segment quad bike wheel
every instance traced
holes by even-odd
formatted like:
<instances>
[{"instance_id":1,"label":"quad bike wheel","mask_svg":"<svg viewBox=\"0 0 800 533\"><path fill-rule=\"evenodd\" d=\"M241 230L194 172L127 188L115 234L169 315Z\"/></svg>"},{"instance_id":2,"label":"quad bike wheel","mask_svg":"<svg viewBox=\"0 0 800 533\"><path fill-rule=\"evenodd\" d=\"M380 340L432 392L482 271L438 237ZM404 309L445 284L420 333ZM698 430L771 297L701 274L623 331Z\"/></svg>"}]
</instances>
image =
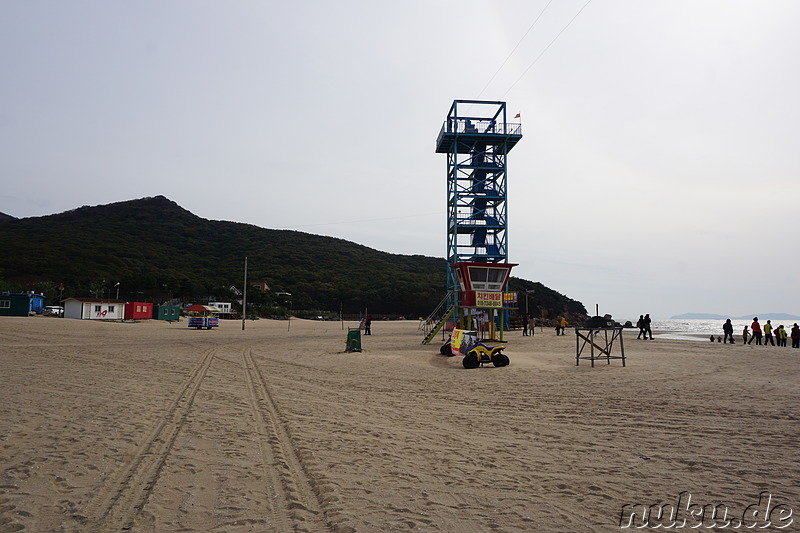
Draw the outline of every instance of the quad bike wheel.
<instances>
[{"instance_id":1,"label":"quad bike wheel","mask_svg":"<svg viewBox=\"0 0 800 533\"><path fill-rule=\"evenodd\" d=\"M508 357L500 352L498 352L492 356L492 364L497 367L507 366L510 362Z\"/></svg>"},{"instance_id":2,"label":"quad bike wheel","mask_svg":"<svg viewBox=\"0 0 800 533\"><path fill-rule=\"evenodd\" d=\"M463 357L462 364L465 369L471 369L479 367L479 358L473 353L471 352Z\"/></svg>"}]
</instances>

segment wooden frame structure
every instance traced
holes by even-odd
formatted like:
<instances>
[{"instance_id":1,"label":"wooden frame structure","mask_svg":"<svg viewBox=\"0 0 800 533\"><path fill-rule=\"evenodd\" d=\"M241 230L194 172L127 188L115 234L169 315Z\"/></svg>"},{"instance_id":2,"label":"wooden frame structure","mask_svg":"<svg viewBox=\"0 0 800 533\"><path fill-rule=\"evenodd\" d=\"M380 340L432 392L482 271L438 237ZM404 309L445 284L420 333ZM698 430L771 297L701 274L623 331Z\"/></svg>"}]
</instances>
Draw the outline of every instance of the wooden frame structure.
<instances>
[{"instance_id":1,"label":"wooden frame structure","mask_svg":"<svg viewBox=\"0 0 800 533\"><path fill-rule=\"evenodd\" d=\"M623 338L623 327L610 326L612 327L575 327L576 339L576 367L580 364L580 359L590 360L593 368L596 360L605 359L608 365L612 359L621 359L623 368L626 365ZM613 346L616 340L619 340L620 355L612 355ZM590 355L581 355L588 344Z\"/></svg>"}]
</instances>

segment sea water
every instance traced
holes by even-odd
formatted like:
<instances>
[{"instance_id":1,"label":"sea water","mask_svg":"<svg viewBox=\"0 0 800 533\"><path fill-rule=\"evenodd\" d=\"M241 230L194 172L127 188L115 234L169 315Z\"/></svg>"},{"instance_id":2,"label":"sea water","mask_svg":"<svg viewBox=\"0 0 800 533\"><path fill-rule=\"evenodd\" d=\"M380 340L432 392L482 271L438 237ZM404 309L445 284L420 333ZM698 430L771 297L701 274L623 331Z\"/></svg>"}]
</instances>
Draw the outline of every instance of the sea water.
<instances>
[{"instance_id":1,"label":"sea water","mask_svg":"<svg viewBox=\"0 0 800 533\"><path fill-rule=\"evenodd\" d=\"M708 341L711 335L723 337L724 333L722 328L725 323L724 319L653 319L651 326L654 337L667 339ZM752 320L731 319L734 338L737 343L742 342L742 333L744 326L748 326L749 331ZM788 333L796 321L800 324L800 320L787 320L782 321L776 320L770 320L774 330L782 324ZM759 319L759 323L763 326L767 319ZM634 327L634 331L639 331Z\"/></svg>"}]
</instances>

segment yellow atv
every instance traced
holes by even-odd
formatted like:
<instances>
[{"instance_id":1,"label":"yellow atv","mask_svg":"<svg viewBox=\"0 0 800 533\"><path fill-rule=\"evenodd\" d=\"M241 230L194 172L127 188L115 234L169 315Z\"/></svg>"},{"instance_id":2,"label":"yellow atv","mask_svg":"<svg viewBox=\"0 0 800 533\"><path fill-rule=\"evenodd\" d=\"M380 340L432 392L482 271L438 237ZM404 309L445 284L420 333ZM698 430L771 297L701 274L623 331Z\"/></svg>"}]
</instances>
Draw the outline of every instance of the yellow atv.
<instances>
[{"instance_id":1,"label":"yellow atv","mask_svg":"<svg viewBox=\"0 0 800 533\"><path fill-rule=\"evenodd\" d=\"M469 351L463 356L462 364L465 369L469 369L476 368L485 364L491 363L496 367L506 366L510 363L508 356L502 353L506 346L500 345L490 347L481 343L477 343L469 349Z\"/></svg>"}]
</instances>

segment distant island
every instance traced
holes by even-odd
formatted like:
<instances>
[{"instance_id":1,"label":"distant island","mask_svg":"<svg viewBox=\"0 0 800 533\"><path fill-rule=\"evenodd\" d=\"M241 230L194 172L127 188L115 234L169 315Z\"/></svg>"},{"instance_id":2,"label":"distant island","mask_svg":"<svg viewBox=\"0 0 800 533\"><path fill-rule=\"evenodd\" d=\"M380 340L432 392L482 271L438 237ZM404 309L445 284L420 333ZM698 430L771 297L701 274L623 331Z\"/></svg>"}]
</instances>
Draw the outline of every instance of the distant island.
<instances>
[{"instance_id":1,"label":"distant island","mask_svg":"<svg viewBox=\"0 0 800 533\"><path fill-rule=\"evenodd\" d=\"M721 315L717 314L695 313L686 313L679 315L671 316L670 319L675 319L679 320L684 319L725 320L729 318L739 320L749 320L755 317L759 317L760 320L800 320L800 316L797 316L784 313L773 313L757 314L738 316Z\"/></svg>"}]
</instances>

